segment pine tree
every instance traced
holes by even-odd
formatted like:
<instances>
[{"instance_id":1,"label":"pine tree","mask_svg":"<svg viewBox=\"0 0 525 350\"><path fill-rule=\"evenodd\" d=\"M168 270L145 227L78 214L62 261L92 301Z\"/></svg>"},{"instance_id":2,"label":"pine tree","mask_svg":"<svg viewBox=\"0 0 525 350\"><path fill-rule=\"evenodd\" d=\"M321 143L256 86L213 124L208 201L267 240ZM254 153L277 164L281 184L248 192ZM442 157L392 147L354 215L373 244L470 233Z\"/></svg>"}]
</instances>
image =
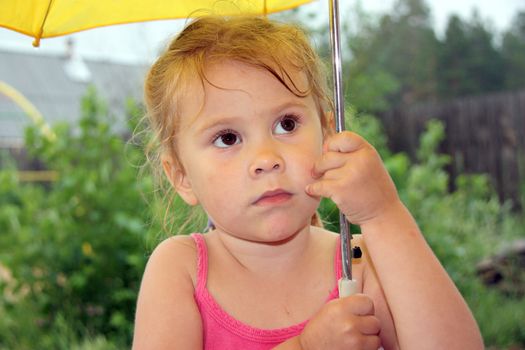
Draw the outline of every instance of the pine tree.
<instances>
[{"instance_id":1,"label":"pine tree","mask_svg":"<svg viewBox=\"0 0 525 350\"><path fill-rule=\"evenodd\" d=\"M506 89L520 89L525 88L525 11L518 13L514 19L510 29L504 34L502 42L502 53L504 64L504 85Z\"/></svg>"},{"instance_id":2,"label":"pine tree","mask_svg":"<svg viewBox=\"0 0 525 350\"><path fill-rule=\"evenodd\" d=\"M502 90L503 86L503 60L500 52L496 49L492 33L487 27L479 16L475 11L469 27L470 50L468 72L469 76L475 83L475 87L472 93L474 94L498 91Z\"/></svg>"},{"instance_id":3,"label":"pine tree","mask_svg":"<svg viewBox=\"0 0 525 350\"><path fill-rule=\"evenodd\" d=\"M445 34L444 42L440 46L438 69L438 87L439 95L445 97L457 96L464 92L473 90L473 86L468 86L473 82L468 79L467 66L466 62L469 54L467 31L463 22L458 16L454 15L449 18Z\"/></svg>"},{"instance_id":4,"label":"pine tree","mask_svg":"<svg viewBox=\"0 0 525 350\"><path fill-rule=\"evenodd\" d=\"M395 76L404 77L403 81L404 89L402 98L404 102L411 102L431 99L436 95L437 83L436 72L437 62L438 42L433 29L431 14L429 9L423 0L399 0L399 6L397 22L401 32L397 39L401 45L399 55L401 56L405 53L406 57L397 63L400 69Z\"/></svg>"},{"instance_id":5,"label":"pine tree","mask_svg":"<svg viewBox=\"0 0 525 350\"><path fill-rule=\"evenodd\" d=\"M376 33L371 39L366 56L369 58L369 67L380 67L399 83L399 88L395 94L391 94L389 99L392 105L400 103L410 103L431 98L436 95L436 79L435 75L437 62L436 58L438 47L438 42L432 27L430 10L423 0L398 0L393 10L392 14L383 16Z\"/></svg>"},{"instance_id":6,"label":"pine tree","mask_svg":"<svg viewBox=\"0 0 525 350\"><path fill-rule=\"evenodd\" d=\"M440 46L438 69L439 89L439 96L447 98L451 97L469 95L501 90L503 86L503 62L501 54L494 45L493 35L482 21L475 11L472 18L469 22L464 22L457 16L450 17L446 30L444 42Z\"/></svg>"}]
</instances>

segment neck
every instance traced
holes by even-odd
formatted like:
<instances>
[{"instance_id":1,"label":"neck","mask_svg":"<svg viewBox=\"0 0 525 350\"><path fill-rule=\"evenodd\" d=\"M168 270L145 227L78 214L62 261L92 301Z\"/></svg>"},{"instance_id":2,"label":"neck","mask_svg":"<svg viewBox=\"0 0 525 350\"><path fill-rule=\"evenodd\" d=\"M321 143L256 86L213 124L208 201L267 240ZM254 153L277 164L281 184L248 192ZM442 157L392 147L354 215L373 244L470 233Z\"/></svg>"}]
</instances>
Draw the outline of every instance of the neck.
<instances>
[{"instance_id":1,"label":"neck","mask_svg":"<svg viewBox=\"0 0 525 350\"><path fill-rule=\"evenodd\" d=\"M301 260L311 245L312 237L311 227L308 225L303 228L284 240L275 242L260 242L244 240L223 232L220 230L215 230L213 234L217 240L219 246L245 269L252 272L274 273L278 270L285 270L301 263ZM279 269L274 268L279 265Z\"/></svg>"}]
</instances>

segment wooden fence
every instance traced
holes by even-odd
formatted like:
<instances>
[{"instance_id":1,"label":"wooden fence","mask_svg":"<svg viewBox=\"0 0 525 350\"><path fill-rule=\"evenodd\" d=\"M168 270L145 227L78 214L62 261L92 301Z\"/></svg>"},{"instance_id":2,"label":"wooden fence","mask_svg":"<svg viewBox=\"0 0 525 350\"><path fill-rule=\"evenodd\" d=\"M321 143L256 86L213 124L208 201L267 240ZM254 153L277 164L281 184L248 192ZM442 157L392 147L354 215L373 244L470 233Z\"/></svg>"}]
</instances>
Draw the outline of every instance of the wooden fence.
<instances>
[{"instance_id":1,"label":"wooden fence","mask_svg":"<svg viewBox=\"0 0 525 350\"><path fill-rule=\"evenodd\" d=\"M389 145L393 151L404 151L413 157L418 146L419 138L428 120L435 119L443 121L446 127L446 138L441 146L441 152L451 155L453 160L448 170L453 179L459 173L488 173L501 200L510 200L515 207L520 207L520 188L525 180L525 90L456 99L445 102L420 104L400 107L380 115L389 138Z\"/></svg>"}]
</instances>

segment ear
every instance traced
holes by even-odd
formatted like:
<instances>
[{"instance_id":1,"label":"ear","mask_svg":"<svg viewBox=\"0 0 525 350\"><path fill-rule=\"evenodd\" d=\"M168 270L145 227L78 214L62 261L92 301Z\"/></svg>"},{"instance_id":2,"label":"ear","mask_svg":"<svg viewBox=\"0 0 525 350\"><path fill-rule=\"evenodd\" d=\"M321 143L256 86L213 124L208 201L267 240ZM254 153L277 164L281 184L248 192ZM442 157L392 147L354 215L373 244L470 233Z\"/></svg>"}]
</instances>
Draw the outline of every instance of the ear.
<instances>
[{"instance_id":1,"label":"ear","mask_svg":"<svg viewBox=\"0 0 525 350\"><path fill-rule=\"evenodd\" d=\"M171 156L162 156L162 164L164 172L171 184L177 192L181 197L188 205L193 206L198 204L198 200L194 193L192 189L191 183L185 173L181 166L176 164Z\"/></svg>"}]
</instances>

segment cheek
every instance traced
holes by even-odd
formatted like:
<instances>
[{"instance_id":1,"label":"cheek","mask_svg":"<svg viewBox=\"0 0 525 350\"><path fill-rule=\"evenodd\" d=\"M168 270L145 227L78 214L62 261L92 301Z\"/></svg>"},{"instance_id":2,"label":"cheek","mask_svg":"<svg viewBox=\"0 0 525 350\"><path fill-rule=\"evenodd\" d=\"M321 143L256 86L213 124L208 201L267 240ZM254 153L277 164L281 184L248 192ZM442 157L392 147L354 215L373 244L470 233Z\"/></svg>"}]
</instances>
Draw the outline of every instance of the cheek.
<instances>
[{"instance_id":1,"label":"cheek","mask_svg":"<svg viewBox=\"0 0 525 350\"><path fill-rule=\"evenodd\" d=\"M232 195L238 192L239 181L235 179L238 177L231 167L223 167L211 164L208 166L198 168L200 169L193 174L194 184L194 190L202 205L210 207L210 208L227 204Z\"/></svg>"},{"instance_id":2,"label":"cheek","mask_svg":"<svg viewBox=\"0 0 525 350\"><path fill-rule=\"evenodd\" d=\"M300 177L297 177L304 179L304 181L309 183L313 180L312 173L315 162L319 159L322 154L322 146L320 145L316 147L300 147L296 153L295 153L293 162L296 164L296 171L299 173Z\"/></svg>"},{"instance_id":3,"label":"cheek","mask_svg":"<svg viewBox=\"0 0 525 350\"><path fill-rule=\"evenodd\" d=\"M317 132L311 132L308 138L302 142L301 147L300 146L303 160L302 162L307 166L313 167L314 163L322 156L323 152L323 137L321 131Z\"/></svg>"}]
</instances>

